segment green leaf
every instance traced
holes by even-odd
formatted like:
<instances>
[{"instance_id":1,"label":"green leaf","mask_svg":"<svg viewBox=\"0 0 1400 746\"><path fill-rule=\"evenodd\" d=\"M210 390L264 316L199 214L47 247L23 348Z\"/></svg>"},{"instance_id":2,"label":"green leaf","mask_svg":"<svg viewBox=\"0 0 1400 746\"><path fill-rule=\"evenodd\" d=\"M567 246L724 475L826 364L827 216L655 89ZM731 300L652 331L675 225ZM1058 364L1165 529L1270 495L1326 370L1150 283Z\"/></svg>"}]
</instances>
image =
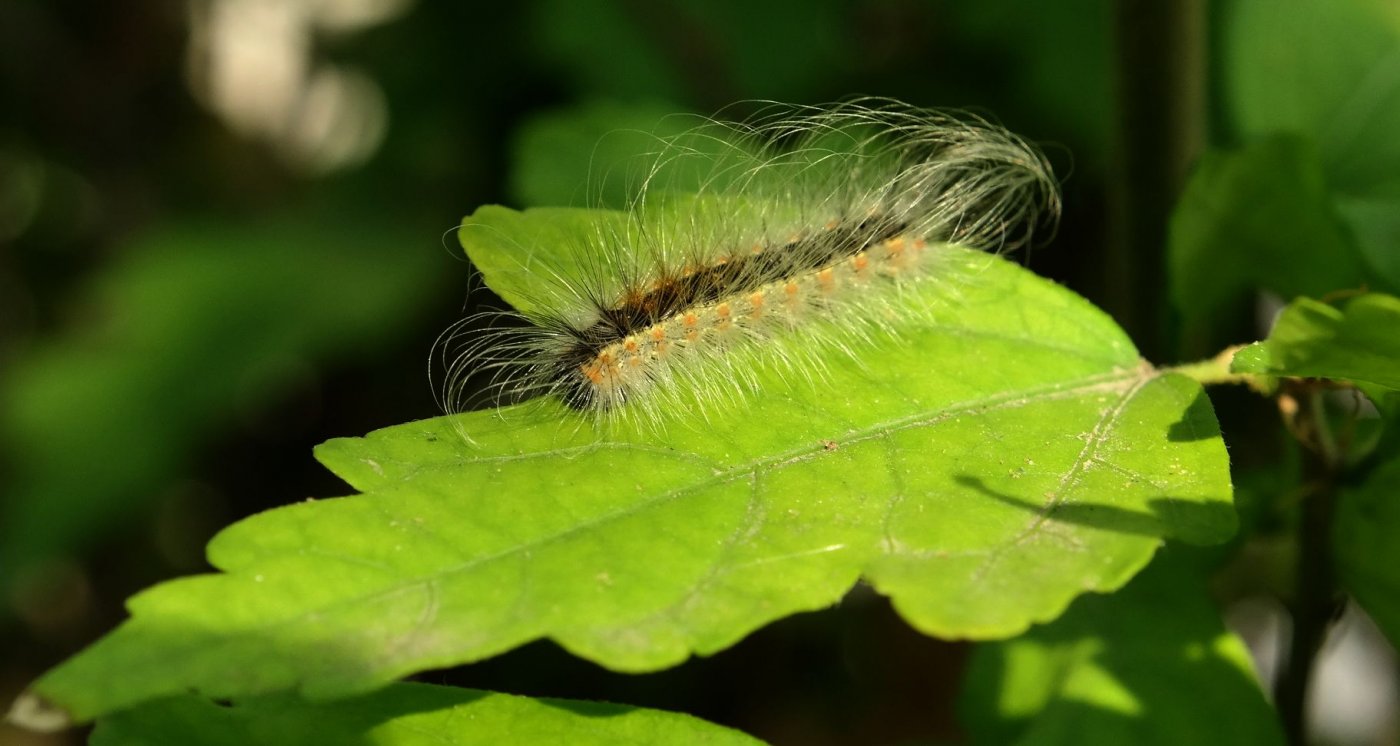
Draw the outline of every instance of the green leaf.
<instances>
[{"instance_id":1,"label":"green leaf","mask_svg":"<svg viewBox=\"0 0 1400 746\"><path fill-rule=\"evenodd\" d=\"M754 151L762 144L735 137L735 132L705 117L676 113L676 107L660 105L624 105L598 102L537 117L523 127L513 150L512 192L523 204L616 209L631 207L645 185L651 200L660 192L692 194L736 176L750 185L770 174L757 175L744 168L741 173L726 173L725 164L763 155ZM831 146L850 149L849 136ZM821 164L819 156L804 164L811 169Z\"/></svg>"},{"instance_id":2,"label":"green leaf","mask_svg":"<svg viewBox=\"0 0 1400 746\"><path fill-rule=\"evenodd\" d=\"M835 0L773 0L758 4L743 0L676 0L663 8L647 5L603 4L590 5L558 0L544 0L530 18L536 24L531 36L539 45L539 56L555 64L588 95L626 100L655 99L708 102L707 106L781 92L789 100L810 100L815 92L828 86L831 71L852 69L857 63L854 40L849 37L849 6Z\"/></svg>"},{"instance_id":3,"label":"green leaf","mask_svg":"<svg viewBox=\"0 0 1400 746\"><path fill-rule=\"evenodd\" d=\"M1279 135L1238 150L1209 152L1200 160L1170 220L1168 245L1172 298L1190 335L1199 335L1225 306L1257 288L1267 289L1284 296L1317 295L1361 285L1366 273L1353 242L1333 212L1320 164L1305 140Z\"/></svg>"},{"instance_id":4,"label":"green leaf","mask_svg":"<svg viewBox=\"0 0 1400 746\"><path fill-rule=\"evenodd\" d=\"M277 393L288 378L331 360L372 353L412 319L434 278L432 252L401 249L415 244L412 229L356 223L353 230L307 219L284 218L257 223L189 222L164 227L145 236L79 300L103 321L43 342L14 363L0 386L0 431L12 469L0 486L5 495L0 523L0 589L51 557L72 551L95 532L150 501L205 436L225 426L236 414Z\"/></svg>"},{"instance_id":5,"label":"green leaf","mask_svg":"<svg viewBox=\"0 0 1400 746\"><path fill-rule=\"evenodd\" d=\"M784 206L773 202L680 192L649 193L646 206L629 212L562 207L543 207L517 211L494 205L483 206L463 220L458 234L473 263L491 289L516 310L529 315L557 304L558 295L567 294L579 285L578 277L590 278L589 290L606 294L622 289L614 287L595 288L600 281L598 247L600 237L627 245L655 245L657 235L704 215L713 220L778 220Z\"/></svg>"},{"instance_id":6,"label":"green leaf","mask_svg":"<svg viewBox=\"0 0 1400 746\"><path fill-rule=\"evenodd\" d=\"M1372 269L1392 288L1400 287L1400 221L1400 138L1395 137L1396 122L1400 122L1400 11L1388 0L1336 0L1332 2L1294 3L1282 8L1271 0L1234 0L1224 20L1224 93L1237 127L1247 138L1287 132L1306 137L1317 145L1335 205L1349 225Z\"/></svg>"},{"instance_id":7,"label":"green leaf","mask_svg":"<svg viewBox=\"0 0 1400 746\"><path fill-rule=\"evenodd\" d=\"M766 393L720 411L698 391L677 413L706 405L709 416L660 428L622 423L601 435L586 418L551 400L412 423L322 445L316 456L364 495L283 507L233 525L210 543L209 558L224 573L173 581L133 597L131 621L38 681L33 690L80 720L193 688L215 698L294 689L316 699L360 694L411 672L481 659L544 636L611 669L647 672L723 649L774 618L833 605L863 575L917 628L942 637L1000 638L1056 616L1081 592L1117 589L1145 564L1165 538L1216 544L1235 531L1225 452L1209 402L1196 382L1145 366L1119 328L1083 299L998 257L947 248L949 267L968 267L937 324L909 323L853 360L833 357L819 383L793 383L756 350L732 352L734 365L752 366ZM477 214L497 229L470 232L473 259L520 248L519 217L495 208ZM556 230L572 231L579 212L533 211L530 221L565 220Z\"/></svg>"},{"instance_id":8,"label":"green leaf","mask_svg":"<svg viewBox=\"0 0 1400 746\"><path fill-rule=\"evenodd\" d=\"M305 744L375 744L381 746L466 746L474 744L569 744L576 746L627 744L677 744L757 746L760 742L741 733L687 715L604 703L553 699L538 699L474 690L404 682L363 697L324 704L308 703L291 696L275 696L220 706L199 697L185 696L157 702L101 720L90 741L93 746L186 746L190 744L241 746L301 746Z\"/></svg>"},{"instance_id":9,"label":"green leaf","mask_svg":"<svg viewBox=\"0 0 1400 746\"><path fill-rule=\"evenodd\" d=\"M637 169L653 165L653 159L638 155L657 152L663 138L678 135L698 125L698 118L674 114L678 107L669 104L627 105L605 102L594 102L578 107L533 118L521 127L514 143L510 193L521 204L567 206L624 208L635 195L638 177L646 175Z\"/></svg>"},{"instance_id":10,"label":"green leaf","mask_svg":"<svg viewBox=\"0 0 1400 746\"><path fill-rule=\"evenodd\" d=\"M1400 545L1395 539L1400 533L1400 459L1393 459L1374 470L1360 486L1344 491L1338 507L1333 536L1333 543L1340 581L1376 622L1393 644L1400 645Z\"/></svg>"},{"instance_id":11,"label":"green leaf","mask_svg":"<svg viewBox=\"0 0 1400 746\"><path fill-rule=\"evenodd\" d=\"M597 231L607 234L622 234L626 229L625 213L580 208L556 207L532 208L523 212L487 204L463 220L458 236L464 244L481 243L502 246L501 251L472 256L473 264L486 280L488 287L518 311L528 314L547 306L549 288L544 284L557 273L566 277L577 277L587 272L591 262L587 239Z\"/></svg>"},{"instance_id":12,"label":"green leaf","mask_svg":"<svg viewBox=\"0 0 1400 746\"><path fill-rule=\"evenodd\" d=\"M1284 8L1269 0L1234 0L1225 18L1225 97L1239 131L1256 137L1282 131L1310 136L1318 141L1332 177L1351 190L1382 182L1395 182L1400 164L1400 144L1394 136L1394 123L1400 120L1400 15L1387 0L1336 0L1324 3L1295 3Z\"/></svg>"},{"instance_id":13,"label":"green leaf","mask_svg":"<svg viewBox=\"0 0 1400 746\"><path fill-rule=\"evenodd\" d=\"M1063 617L1022 637L1001 643L979 646L972 660L962 702L963 715L975 743L1034 745L1097 743L1112 744L1184 744L1189 743L1282 744L1283 734L1254 677L1248 653L1240 639L1226 631L1198 576L1162 558L1116 595L1080 597Z\"/></svg>"},{"instance_id":14,"label":"green leaf","mask_svg":"<svg viewBox=\"0 0 1400 746\"><path fill-rule=\"evenodd\" d=\"M1267 339L1238 352L1232 362L1231 371L1276 376L1327 378L1365 383L1391 390L1400 388L1400 298L1372 293L1354 297L1335 307L1307 298L1299 298L1283 310Z\"/></svg>"}]
</instances>

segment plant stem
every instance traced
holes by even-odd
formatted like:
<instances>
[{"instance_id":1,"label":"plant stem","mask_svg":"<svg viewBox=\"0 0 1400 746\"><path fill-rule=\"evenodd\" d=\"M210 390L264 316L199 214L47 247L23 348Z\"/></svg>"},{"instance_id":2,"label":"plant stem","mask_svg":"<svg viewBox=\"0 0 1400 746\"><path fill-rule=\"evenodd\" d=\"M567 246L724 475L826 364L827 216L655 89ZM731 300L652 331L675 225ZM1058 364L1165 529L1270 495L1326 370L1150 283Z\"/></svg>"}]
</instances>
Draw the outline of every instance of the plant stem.
<instances>
[{"instance_id":1,"label":"plant stem","mask_svg":"<svg viewBox=\"0 0 1400 746\"><path fill-rule=\"evenodd\" d=\"M1204 385L1227 384L1244 384L1264 394L1271 393L1271 385L1265 377L1243 373L1235 373L1230 370L1231 363L1235 355L1245 345L1235 345L1226 348L1214 357L1190 363L1185 363L1167 368L1168 371L1181 374L1191 378Z\"/></svg>"},{"instance_id":2,"label":"plant stem","mask_svg":"<svg viewBox=\"0 0 1400 746\"><path fill-rule=\"evenodd\" d=\"M1301 745L1306 742L1306 698L1316 659L1338 610L1338 596L1332 560L1331 531L1337 495L1340 462L1332 452L1304 442L1304 480L1309 489L1303 502L1298 531L1298 555L1295 584L1295 597L1290 609L1293 621L1289 652L1275 690L1275 700L1289 743ZM1329 439L1322 397L1315 390L1304 390L1305 384L1293 384L1299 406L1298 419L1324 443Z\"/></svg>"}]
</instances>

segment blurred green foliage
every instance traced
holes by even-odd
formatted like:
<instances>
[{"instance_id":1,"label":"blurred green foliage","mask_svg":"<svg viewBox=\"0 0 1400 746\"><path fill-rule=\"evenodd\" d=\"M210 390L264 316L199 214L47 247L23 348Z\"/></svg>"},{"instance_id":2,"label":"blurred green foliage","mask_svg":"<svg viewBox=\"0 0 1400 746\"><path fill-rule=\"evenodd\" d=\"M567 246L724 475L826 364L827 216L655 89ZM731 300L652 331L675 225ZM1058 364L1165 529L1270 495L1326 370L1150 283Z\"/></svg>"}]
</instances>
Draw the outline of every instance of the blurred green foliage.
<instances>
[{"instance_id":1,"label":"blurred green foliage","mask_svg":"<svg viewBox=\"0 0 1400 746\"><path fill-rule=\"evenodd\" d=\"M1219 343L1215 320L1220 314L1239 313L1248 307L1240 302L1264 287L1286 298L1309 294L1321 295L1339 288L1360 287L1368 275L1356 244L1337 214L1313 143L1295 134L1273 134L1236 149L1207 152L1198 162L1193 177L1182 194L1171 221L1170 271L1172 298L1182 317L1184 344L1198 355Z\"/></svg>"},{"instance_id":2,"label":"blurred green foliage","mask_svg":"<svg viewBox=\"0 0 1400 746\"><path fill-rule=\"evenodd\" d=\"M435 286L433 253L410 248L419 241L402 227L380 228L364 222L353 227L298 216L254 225L209 221L169 225L142 239L121 264L105 270L81 301L94 320L80 330L34 346L8 373L0 404L5 439L15 462L0 530L0 588L10 592L17 578L43 581L42 560L61 555L100 532L134 520L138 512L191 457L197 445L325 360L376 354L421 312L415 299Z\"/></svg>"}]
</instances>

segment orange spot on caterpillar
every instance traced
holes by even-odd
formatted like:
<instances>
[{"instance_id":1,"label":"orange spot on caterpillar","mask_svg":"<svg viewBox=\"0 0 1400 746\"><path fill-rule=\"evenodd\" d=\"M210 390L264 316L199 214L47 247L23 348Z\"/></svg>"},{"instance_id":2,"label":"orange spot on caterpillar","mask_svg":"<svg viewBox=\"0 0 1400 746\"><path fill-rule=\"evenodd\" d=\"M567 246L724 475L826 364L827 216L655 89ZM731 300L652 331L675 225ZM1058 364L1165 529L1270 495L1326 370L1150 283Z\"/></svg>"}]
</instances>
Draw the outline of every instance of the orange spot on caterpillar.
<instances>
[{"instance_id":1,"label":"orange spot on caterpillar","mask_svg":"<svg viewBox=\"0 0 1400 746\"><path fill-rule=\"evenodd\" d=\"M902 270L908 265L909 257L905 252L906 246L904 237L896 237L885 241L886 257L889 263L889 271L892 273Z\"/></svg>"},{"instance_id":2,"label":"orange spot on caterpillar","mask_svg":"<svg viewBox=\"0 0 1400 746\"><path fill-rule=\"evenodd\" d=\"M750 317L755 318L761 316L765 300L762 291L750 294L749 299L751 307Z\"/></svg>"},{"instance_id":3,"label":"orange spot on caterpillar","mask_svg":"<svg viewBox=\"0 0 1400 746\"><path fill-rule=\"evenodd\" d=\"M600 385L603 380L601 369L595 362L591 362L584 365L580 366L580 371L589 381L595 385Z\"/></svg>"},{"instance_id":4,"label":"orange spot on caterpillar","mask_svg":"<svg viewBox=\"0 0 1400 746\"><path fill-rule=\"evenodd\" d=\"M687 327L695 327L698 323L699 320L697 315L693 312L686 312L683 318L683 324Z\"/></svg>"},{"instance_id":5,"label":"orange spot on caterpillar","mask_svg":"<svg viewBox=\"0 0 1400 746\"><path fill-rule=\"evenodd\" d=\"M825 230L832 230L836 229L839 225L839 221L833 219L826 222L824 226Z\"/></svg>"},{"instance_id":6,"label":"orange spot on caterpillar","mask_svg":"<svg viewBox=\"0 0 1400 746\"><path fill-rule=\"evenodd\" d=\"M820 287L823 292L829 292L834 289L835 283L835 274L832 268L828 267L819 271L817 275L818 282Z\"/></svg>"},{"instance_id":7,"label":"orange spot on caterpillar","mask_svg":"<svg viewBox=\"0 0 1400 746\"><path fill-rule=\"evenodd\" d=\"M688 341L693 342L697 340L699 336L698 330L692 329L687 331L684 338Z\"/></svg>"},{"instance_id":8,"label":"orange spot on caterpillar","mask_svg":"<svg viewBox=\"0 0 1400 746\"><path fill-rule=\"evenodd\" d=\"M620 367L616 358L611 352L603 351L597 356L596 361L599 367L599 372L602 377L607 378L613 376L618 372Z\"/></svg>"},{"instance_id":9,"label":"orange spot on caterpillar","mask_svg":"<svg viewBox=\"0 0 1400 746\"><path fill-rule=\"evenodd\" d=\"M797 295L799 291L799 287L797 283L789 280L784 286L784 291L790 300Z\"/></svg>"},{"instance_id":10,"label":"orange spot on caterpillar","mask_svg":"<svg viewBox=\"0 0 1400 746\"><path fill-rule=\"evenodd\" d=\"M728 330L732 326L731 315L732 312L729 304L725 302L718 305L715 311L718 322L718 329L722 331Z\"/></svg>"},{"instance_id":11,"label":"orange spot on caterpillar","mask_svg":"<svg viewBox=\"0 0 1400 746\"><path fill-rule=\"evenodd\" d=\"M852 263L856 272L860 272L867 269L869 264L869 259L865 251L856 254L852 259Z\"/></svg>"},{"instance_id":12,"label":"orange spot on caterpillar","mask_svg":"<svg viewBox=\"0 0 1400 746\"><path fill-rule=\"evenodd\" d=\"M632 337L628 337L624 342L624 349L631 353L635 353L638 348L638 342Z\"/></svg>"},{"instance_id":13,"label":"orange spot on caterpillar","mask_svg":"<svg viewBox=\"0 0 1400 746\"><path fill-rule=\"evenodd\" d=\"M666 331L661 325L651 327L650 334L654 341L659 343L664 341L666 337Z\"/></svg>"}]
</instances>

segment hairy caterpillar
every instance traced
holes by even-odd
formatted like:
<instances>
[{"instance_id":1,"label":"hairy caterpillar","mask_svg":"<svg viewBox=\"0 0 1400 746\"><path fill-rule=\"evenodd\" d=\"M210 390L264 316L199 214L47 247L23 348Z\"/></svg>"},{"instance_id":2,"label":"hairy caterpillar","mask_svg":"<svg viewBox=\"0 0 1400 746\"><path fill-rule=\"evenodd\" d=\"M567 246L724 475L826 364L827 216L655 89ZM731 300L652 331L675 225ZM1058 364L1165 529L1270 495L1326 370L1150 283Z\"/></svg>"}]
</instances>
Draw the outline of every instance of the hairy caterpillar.
<instances>
[{"instance_id":1,"label":"hairy caterpillar","mask_svg":"<svg viewBox=\"0 0 1400 746\"><path fill-rule=\"evenodd\" d=\"M571 247L518 246L521 266L537 267L534 288L510 310L471 315L440 339L446 375L441 404L450 412L467 409L472 395L470 376L486 375L485 397L496 404L547 395L597 419L658 421L677 408L693 409L696 390L704 390L702 411L762 390L772 376L818 380L831 355L856 358L879 339L898 339L898 328L912 319L931 322L936 306L956 295L959 248L998 252L1027 244L1037 228L1058 216L1058 195L1048 164L1034 146L980 119L912 108L895 102L866 100L821 108L785 107L740 124L707 123L684 135L663 139L647 165L627 209L573 239ZM551 266L552 253L576 257L567 269ZM484 324L491 328L465 340L457 332Z\"/></svg>"}]
</instances>

